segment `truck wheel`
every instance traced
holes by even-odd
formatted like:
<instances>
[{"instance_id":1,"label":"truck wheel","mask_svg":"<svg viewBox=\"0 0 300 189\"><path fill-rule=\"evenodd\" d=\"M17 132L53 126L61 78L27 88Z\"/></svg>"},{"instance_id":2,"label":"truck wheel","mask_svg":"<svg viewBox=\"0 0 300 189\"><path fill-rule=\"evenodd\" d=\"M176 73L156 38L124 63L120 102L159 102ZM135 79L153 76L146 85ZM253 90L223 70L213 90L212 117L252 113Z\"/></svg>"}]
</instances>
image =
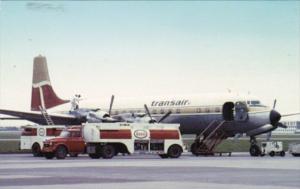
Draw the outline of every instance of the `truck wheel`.
<instances>
[{"instance_id":1,"label":"truck wheel","mask_svg":"<svg viewBox=\"0 0 300 189\"><path fill-rule=\"evenodd\" d=\"M101 150L102 157L105 159L111 159L115 154L115 150L114 146L110 145L104 145Z\"/></svg>"},{"instance_id":2,"label":"truck wheel","mask_svg":"<svg viewBox=\"0 0 300 189\"><path fill-rule=\"evenodd\" d=\"M163 159L164 159L168 158L168 154L159 154L159 156Z\"/></svg>"},{"instance_id":3,"label":"truck wheel","mask_svg":"<svg viewBox=\"0 0 300 189\"><path fill-rule=\"evenodd\" d=\"M53 159L55 155L54 153L45 153L44 155L46 159Z\"/></svg>"},{"instance_id":4,"label":"truck wheel","mask_svg":"<svg viewBox=\"0 0 300 189\"><path fill-rule=\"evenodd\" d=\"M101 156L100 155L95 153L96 154L89 154L89 157L93 159L99 159Z\"/></svg>"},{"instance_id":5,"label":"truck wheel","mask_svg":"<svg viewBox=\"0 0 300 189\"><path fill-rule=\"evenodd\" d=\"M78 157L78 154L76 153L70 153L70 155L69 153L70 157Z\"/></svg>"},{"instance_id":6,"label":"truck wheel","mask_svg":"<svg viewBox=\"0 0 300 189\"><path fill-rule=\"evenodd\" d=\"M276 156L275 155L275 152L273 151L272 151L268 154L272 157Z\"/></svg>"},{"instance_id":7,"label":"truck wheel","mask_svg":"<svg viewBox=\"0 0 300 189\"><path fill-rule=\"evenodd\" d=\"M281 151L280 154L280 156L284 157L285 155L285 151Z\"/></svg>"},{"instance_id":8,"label":"truck wheel","mask_svg":"<svg viewBox=\"0 0 300 189\"><path fill-rule=\"evenodd\" d=\"M38 143L34 143L32 147L32 153L34 157L41 157L42 155L40 145Z\"/></svg>"},{"instance_id":9,"label":"truck wheel","mask_svg":"<svg viewBox=\"0 0 300 189\"><path fill-rule=\"evenodd\" d=\"M59 146L56 151L55 155L57 159L65 159L65 158L67 155L67 149L63 146Z\"/></svg>"},{"instance_id":10,"label":"truck wheel","mask_svg":"<svg viewBox=\"0 0 300 189\"><path fill-rule=\"evenodd\" d=\"M167 153L170 158L177 158L181 156L182 150L181 146L175 144L175 145L170 146L168 150L168 153Z\"/></svg>"}]
</instances>

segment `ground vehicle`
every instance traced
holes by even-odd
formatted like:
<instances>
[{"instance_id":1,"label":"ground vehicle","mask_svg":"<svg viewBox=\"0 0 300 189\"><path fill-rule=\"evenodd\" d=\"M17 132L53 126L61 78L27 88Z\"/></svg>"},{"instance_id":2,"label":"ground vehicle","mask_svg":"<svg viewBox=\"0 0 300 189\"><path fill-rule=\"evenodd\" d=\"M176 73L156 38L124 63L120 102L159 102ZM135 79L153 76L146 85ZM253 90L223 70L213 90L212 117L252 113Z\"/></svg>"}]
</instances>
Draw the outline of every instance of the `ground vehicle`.
<instances>
[{"instance_id":1,"label":"ground vehicle","mask_svg":"<svg viewBox=\"0 0 300 189\"><path fill-rule=\"evenodd\" d=\"M42 150L46 159L51 159L55 156L58 159L65 159L68 153L71 157L77 157L79 153L84 153L85 151L85 143L82 137L82 131L81 133L82 126L71 126L62 131L59 137L54 138L50 139L44 141L44 146Z\"/></svg>"},{"instance_id":2,"label":"ground vehicle","mask_svg":"<svg viewBox=\"0 0 300 189\"><path fill-rule=\"evenodd\" d=\"M265 156L263 155L268 154L272 157L276 155L285 156L285 151L283 149L283 145L281 141L270 141L266 142L262 142L261 145L261 156Z\"/></svg>"},{"instance_id":3,"label":"ground vehicle","mask_svg":"<svg viewBox=\"0 0 300 189\"><path fill-rule=\"evenodd\" d=\"M183 151L183 145L179 128L179 124L136 123L125 123L120 122L116 123L102 123L86 124L83 128L83 134L87 147L87 152L91 158L95 158L94 159L102 157L106 159L112 158L114 156L119 153L126 153L130 154L135 153L154 153L160 155L161 158L178 158Z\"/></svg>"},{"instance_id":4,"label":"ground vehicle","mask_svg":"<svg viewBox=\"0 0 300 189\"><path fill-rule=\"evenodd\" d=\"M298 144L291 144L290 147L289 152L294 156L300 156L300 143Z\"/></svg>"},{"instance_id":5,"label":"ground vehicle","mask_svg":"<svg viewBox=\"0 0 300 189\"><path fill-rule=\"evenodd\" d=\"M21 129L23 129L20 139L20 149L23 150L29 150L31 149L34 156L40 156L42 155L41 150L43 147L43 141L47 139L54 138L59 135L60 135L61 131L66 127L62 125L37 125L33 125L31 126L25 126Z\"/></svg>"}]
</instances>

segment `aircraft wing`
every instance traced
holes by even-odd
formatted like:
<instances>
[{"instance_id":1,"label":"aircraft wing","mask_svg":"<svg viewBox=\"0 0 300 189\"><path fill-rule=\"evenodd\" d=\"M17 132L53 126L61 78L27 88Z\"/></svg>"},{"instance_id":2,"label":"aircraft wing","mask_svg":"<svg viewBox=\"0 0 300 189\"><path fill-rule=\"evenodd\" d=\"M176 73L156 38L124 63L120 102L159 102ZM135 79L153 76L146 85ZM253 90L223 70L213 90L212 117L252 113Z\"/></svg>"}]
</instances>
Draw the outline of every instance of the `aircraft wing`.
<instances>
[{"instance_id":1,"label":"aircraft wing","mask_svg":"<svg viewBox=\"0 0 300 189\"><path fill-rule=\"evenodd\" d=\"M46 121L42 114L38 112L24 112L20 111L6 110L0 109L0 114L2 114L17 117L15 118L8 118L0 117L0 120L6 120L19 119L26 120L39 124L43 125L47 125ZM56 115L50 114L48 112L48 114L56 125L74 125L81 124L84 120L77 118L73 115L63 114L54 114Z\"/></svg>"}]
</instances>

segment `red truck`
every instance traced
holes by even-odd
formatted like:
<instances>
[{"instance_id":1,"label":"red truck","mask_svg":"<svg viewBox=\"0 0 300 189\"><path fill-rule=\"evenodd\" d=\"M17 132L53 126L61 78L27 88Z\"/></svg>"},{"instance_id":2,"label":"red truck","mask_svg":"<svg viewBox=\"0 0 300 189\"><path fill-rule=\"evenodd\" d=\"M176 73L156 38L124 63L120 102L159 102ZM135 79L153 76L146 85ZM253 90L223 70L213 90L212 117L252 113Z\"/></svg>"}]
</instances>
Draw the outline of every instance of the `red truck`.
<instances>
[{"instance_id":1,"label":"red truck","mask_svg":"<svg viewBox=\"0 0 300 189\"><path fill-rule=\"evenodd\" d=\"M71 157L77 157L79 153L80 154L85 153L86 149L86 146L84 140L82 136L81 126L71 126L62 131L59 137L54 138L50 139L44 141L44 145L42 151L46 159L52 159L55 157L58 159L65 159L68 153Z\"/></svg>"}]
</instances>

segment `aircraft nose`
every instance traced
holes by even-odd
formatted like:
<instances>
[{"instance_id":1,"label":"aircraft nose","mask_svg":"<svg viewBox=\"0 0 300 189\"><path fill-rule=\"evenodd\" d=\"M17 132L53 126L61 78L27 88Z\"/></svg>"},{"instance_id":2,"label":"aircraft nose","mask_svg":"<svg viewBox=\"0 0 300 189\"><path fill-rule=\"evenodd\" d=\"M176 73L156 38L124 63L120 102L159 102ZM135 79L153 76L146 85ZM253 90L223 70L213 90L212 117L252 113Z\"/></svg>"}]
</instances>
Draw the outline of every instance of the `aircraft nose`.
<instances>
[{"instance_id":1,"label":"aircraft nose","mask_svg":"<svg viewBox=\"0 0 300 189\"><path fill-rule=\"evenodd\" d=\"M275 125L280 121L281 117L280 113L274 110L271 110L270 115L270 121L271 125Z\"/></svg>"}]
</instances>

